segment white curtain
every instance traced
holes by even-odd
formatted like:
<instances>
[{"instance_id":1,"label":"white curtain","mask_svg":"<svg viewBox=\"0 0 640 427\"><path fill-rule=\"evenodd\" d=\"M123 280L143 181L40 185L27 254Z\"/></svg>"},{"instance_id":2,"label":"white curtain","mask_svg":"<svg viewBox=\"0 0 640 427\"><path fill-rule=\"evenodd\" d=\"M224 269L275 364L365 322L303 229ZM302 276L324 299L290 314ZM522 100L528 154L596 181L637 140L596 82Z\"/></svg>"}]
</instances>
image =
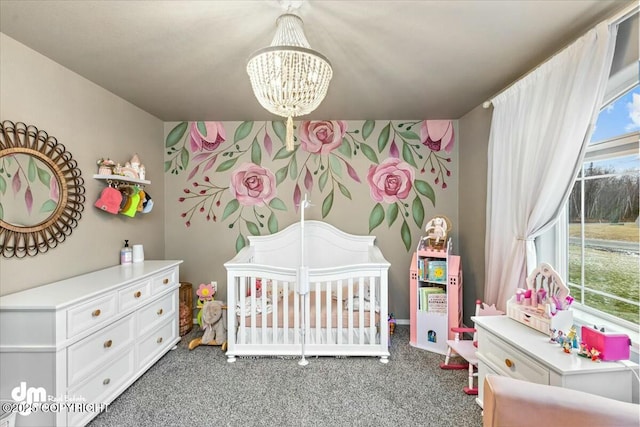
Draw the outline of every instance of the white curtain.
<instances>
[{"instance_id":1,"label":"white curtain","mask_svg":"<svg viewBox=\"0 0 640 427\"><path fill-rule=\"evenodd\" d=\"M600 108L612 61L618 25L600 24L578 40L492 100L493 111L488 152L487 217L485 248L485 300L504 310L507 302L518 287L524 287L527 274L535 268L537 263L534 239L555 223L568 197L584 157L584 152Z\"/></svg>"}]
</instances>

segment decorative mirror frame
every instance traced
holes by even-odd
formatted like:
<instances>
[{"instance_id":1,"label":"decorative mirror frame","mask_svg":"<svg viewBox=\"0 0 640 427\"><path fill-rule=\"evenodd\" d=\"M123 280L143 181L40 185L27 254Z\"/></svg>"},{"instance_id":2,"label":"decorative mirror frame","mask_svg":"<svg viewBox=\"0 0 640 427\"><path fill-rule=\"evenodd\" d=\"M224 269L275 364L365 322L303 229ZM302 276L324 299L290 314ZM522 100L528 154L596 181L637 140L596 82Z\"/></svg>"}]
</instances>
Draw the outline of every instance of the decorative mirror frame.
<instances>
[{"instance_id":1,"label":"decorative mirror frame","mask_svg":"<svg viewBox=\"0 0 640 427\"><path fill-rule=\"evenodd\" d=\"M4 258L33 256L47 251L65 240L77 225L84 207L85 197L84 181L76 161L72 159L72 155L53 137L31 125L27 125L21 122L14 123L7 120L0 123L0 158L17 154L23 154L34 157L48 166L57 180L60 194L56 208L49 217L35 225L23 226L13 224L0 220L0 253Z\"/></svg>"}]
</instances>

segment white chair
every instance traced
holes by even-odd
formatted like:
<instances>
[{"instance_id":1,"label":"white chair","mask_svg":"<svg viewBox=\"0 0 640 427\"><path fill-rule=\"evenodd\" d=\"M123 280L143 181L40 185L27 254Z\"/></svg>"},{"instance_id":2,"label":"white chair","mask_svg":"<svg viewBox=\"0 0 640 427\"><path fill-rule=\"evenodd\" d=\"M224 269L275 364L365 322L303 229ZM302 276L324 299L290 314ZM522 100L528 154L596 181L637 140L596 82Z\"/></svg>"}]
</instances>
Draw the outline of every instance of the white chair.
<instances>
[{"instance_id":1,"label":"white chair","mask_svg":"<svg viewBox=\"0 0 640 427\"><path fill-rule=\"evenodd\" d=\"M445 361L440 363L440 369L453 370L468 369L468 385L463 388L465 393L471 395L478 395L478 390L477 385L474 385L474 378L477 377L477 370L478 360L476 355L477 347L477 332L475 328L468 328L454 327L450 329L455 333L453 340L447 340L447 351ZM496 309L495 305L490 306L477 299L476 304L475 316L502 315L505 313ZM450 361L454 358L460 358L464 361L453 363ZM464 334L471 334L472 339L464 339Z\"/></svg>"}]
</instances>

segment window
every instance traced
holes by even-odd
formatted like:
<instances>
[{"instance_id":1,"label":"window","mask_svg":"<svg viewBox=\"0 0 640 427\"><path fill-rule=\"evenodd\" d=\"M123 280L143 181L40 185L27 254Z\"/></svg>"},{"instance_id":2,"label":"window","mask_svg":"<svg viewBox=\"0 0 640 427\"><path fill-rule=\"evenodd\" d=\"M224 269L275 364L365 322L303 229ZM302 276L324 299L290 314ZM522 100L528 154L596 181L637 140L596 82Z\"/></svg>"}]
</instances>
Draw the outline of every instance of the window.
<instances>
[{"instance_id":1,"label":"window","mask_svg":"<svg viewBox=\"0 0 640 427\"><path fill-rule=\"evenodd\" d=\"M639 144L640 134L640 86L636 86L606 106L599 115L593 135L586 152L583 165L567 203L566 267L571 294L582 309L626 326L637 329L640 317L640 225L639 220L640 172Z\"/></svg>"}]
</instances>

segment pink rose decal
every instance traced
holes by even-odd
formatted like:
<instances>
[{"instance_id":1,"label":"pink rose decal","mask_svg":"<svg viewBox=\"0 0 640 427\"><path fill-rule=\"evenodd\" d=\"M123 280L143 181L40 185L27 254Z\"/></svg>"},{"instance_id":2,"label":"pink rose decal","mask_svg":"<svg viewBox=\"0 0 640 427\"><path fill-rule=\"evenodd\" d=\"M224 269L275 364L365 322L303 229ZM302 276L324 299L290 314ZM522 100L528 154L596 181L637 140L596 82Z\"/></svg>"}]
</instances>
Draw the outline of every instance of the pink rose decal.
<instances>
[{"instance_id":1,"label":"pink rose decal","mask_svg":"<svg viewBox=\"0 0 640 427\"><path fill-rule=\"evenodd\" d=\"M192 152L209 151L213 151L218 148L220 144L226 140L225 130L224 129L221 122L199 122L206 129L206 136L198 127L198 122L192 122L190 126L190 147Z\"/></svg>"},{"instance_id":2,"label":"pink rose decal","mask_svg":"<svg viewBox=\"0 0 640 427\"><path fill-rule=\"evenodd\" d=\"M347 125L345 121L303 121L300 126L298 134L301 148L309 153L326 154L334 150L340 146L347 129Z\"/></svg>"},{"instance_id":3,"label":"pink rose decal","mask_svg":"<svg viewBox=\"0 0 640 427\"><path fill-rule=\"evenodd\" d=\"M268 204L276 195L276 178L272 172L254 163L245 163L240 166L232 173L230 187L231 193L238 201L242 206L264 205Z\"/></svg>"},{"instance_id":4,"label":"pink rose decal","mask_svg":"<svg viewBox=\"0 0 640 427\"><path fill-rule=\"evenodd\" d=\"M454 133L452 121L448 120L426 120L422 122L420 130L420 137L423 144L433 151L439 151L443 150L448 153L450 153L453 147L454 139Z\"/></svg>"},{"instance_id":5,"label":"pink rose decal","mask_svg":"<svg viewBox=\"0 0 640 427\"><path fill-rule=\"evenodd\" d=\"M407 198L412 188L415 173L412 167L407 163L397 158L388 158L378 165L372 165L369 169L367 178L370 188L370 192L372 199L378 202L383 202L391 204Z\"/></svg>"}]
</instances>

